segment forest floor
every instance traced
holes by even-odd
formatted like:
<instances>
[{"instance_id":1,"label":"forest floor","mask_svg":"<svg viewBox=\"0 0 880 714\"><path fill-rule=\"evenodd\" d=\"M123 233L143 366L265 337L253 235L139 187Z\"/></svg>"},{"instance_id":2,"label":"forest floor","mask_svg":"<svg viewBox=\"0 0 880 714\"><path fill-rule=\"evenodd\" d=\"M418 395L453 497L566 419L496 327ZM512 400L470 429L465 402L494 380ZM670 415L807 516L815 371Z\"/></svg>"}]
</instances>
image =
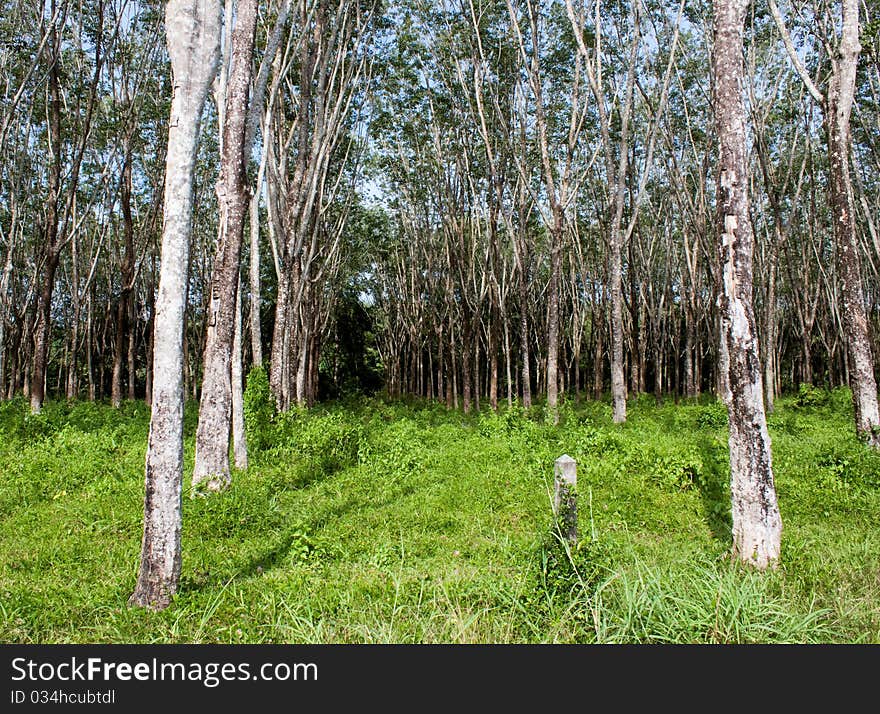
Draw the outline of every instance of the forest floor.
<instances>
[{"instance_id":1,"label":"forest floor","mask_svg":"<svg viewBox=\"0 0 880 714\"><path fill-rule=\"evenodd\" d=\"M141 538L144 458L150 411L144 404L49 403L40 415L29 416L23 399L0 405L0 641L11 643L122 642L320 643L329 642L453 643L534 642L880 642L880 454L871 453L853 437L849 392L810 390L782 400L769 420L777 485L784 526L781 566L773 573L755 573L731 563L725 408L714 402L655 405L652 398L632 401L626 425L612 425L610 405L598 402L563 405L559 426L546 424L539 406L528 414L517 408L467 415L430 403L391 403L372 398L333 403L271 419L251 417L252 465L223 493L183 500L183 562L180 592L166 611L153 613L126 606L135 581ZM568 557L555 536L551 508L553 461L565 452L577 459L581 545ZM188 488L197 404L187 407L186 456Z\"/></svg>"}]
</instances>

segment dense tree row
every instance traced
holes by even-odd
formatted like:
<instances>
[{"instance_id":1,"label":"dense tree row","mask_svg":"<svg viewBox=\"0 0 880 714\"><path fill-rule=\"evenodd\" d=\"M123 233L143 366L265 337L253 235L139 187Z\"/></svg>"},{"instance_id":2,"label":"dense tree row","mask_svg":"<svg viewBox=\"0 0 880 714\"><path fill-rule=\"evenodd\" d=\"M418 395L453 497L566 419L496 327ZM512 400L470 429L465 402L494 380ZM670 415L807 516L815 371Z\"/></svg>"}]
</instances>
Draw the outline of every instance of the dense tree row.
<instances>
[{"instance_id":1,"label":"dense tree row","mask_svg":"<svg viewBox=\"0 0 880 714\"><path fill-rule=\"evenodd\" d=\"M358 23L379 24L375 8L361 8L340 35L312 29L317 42L351 42L344 52L304 41L299 23L325 23L308 3L261 9L253 71L263 86L258 106L248 104L248 193L255 193L245 231L246 362L260 364L267 353L280 408L315 401L322 340L330 333L334 300L316 288L354 279L375 296L389 389L452 398L453 403L547 394L551 344L558 342L557 391L602 394L620 365L626 392L691 396L716 389L717 274L713 249L715 164L708 63L708 10L674 6L580 6L569 3L463 3L387 7L382 42L376 46ZM42 12L12 1L4 18L6 42L2 130L3 252L0 378L4 397L26 391L37 409L44 393L119 399L150 396L153 302L158 276L166 120L171 92L160 12L146 4L104 1L71 6L62 1ZM747 94L752 147L749 158L757 248L755 293L768 405L781 390L804 383L848 384L852 356L846 348L843 262L836 260L830 157L824 116L836 6L815 9L822 24L804 12L787 34L798 39L808 90L790 61L770 8L754 7L747 19ZM224 112L209 101L196 168L195 217L186 320L186 392L201 396L204 352L215 310L209 288L220 223L215 189L222 141L216 127ZM874 35L862 33L863 53L855 88L852 163L853 218L868 321L877 323L877 92L880 87ZM390 230L377 238L347 230L363 144L368 140ZM319 53L323 63L313 73L349 72L328 87L302 70ZM326 115L301 122L297 106L303 91ZM318 223L296 215L311 206L310 185L324 193ZM558 303L558 341L548 340L554 304ZM335 180L316 181L333 161ZM314 94L338 92L335 103ZM367 252L373 269L360 272Z\"/></svg>"},{"instance_id":2,"label":"dense tree row","mask_svg":"<svg viewBox=\"0 0 880 714\"><path fill-rule=\"evenodd\" d=\"M583 391L692 397L718 388L718 263L715 253L715 194L718 178L709 73L709 15L670 5L600 6L601 22L595 23L596 5L547 3L541 8L466 3L406 11L397 45L401 90L388 87L381 98L391 118L381 137L398 225L393 248L379 254L381 313L390 326L385 365L389 389L445 398L466 408L483 396L494 404L499 390L530 404L533 391L545 394L552 405L552 362L558 361L556 389L578 397ZM802 383L847 384L854 366L853 339L846 334L844 286L861 285L867 320L877 325L875 168L877 67L866 64L856 87L854 219L858 281L844 272L850 261L837 254L831 156L821 102L803 88L768 9L755 7L747 19L746 94L752 149L748 158L756 250L755 299L768 409L779 392ZM813 45L837 42L832 27L800 36L817 77L829 74L829 59ZM537 53L549 68L539 84L533 76L541 70L526 35L534 30L545 47ZM623 419L626 405L615 398L615 417ZM535 30L528 20L530 9L541 24ZM572 36L585 36L592 45L577 45Z\"/></svg>"}]
</instances>

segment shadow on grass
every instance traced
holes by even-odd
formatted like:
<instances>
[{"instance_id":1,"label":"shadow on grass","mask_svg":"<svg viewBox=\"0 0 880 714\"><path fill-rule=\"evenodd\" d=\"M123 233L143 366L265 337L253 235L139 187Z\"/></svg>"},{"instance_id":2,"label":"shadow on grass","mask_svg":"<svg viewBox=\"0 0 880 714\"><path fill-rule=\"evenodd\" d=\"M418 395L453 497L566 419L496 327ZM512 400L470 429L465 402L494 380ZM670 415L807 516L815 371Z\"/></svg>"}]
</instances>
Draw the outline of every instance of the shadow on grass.
<instances>
[{"instance_id":1,"label":"shadow on grass","mask_svg":"<svg viewBox=\"0 0 880 714\"><path fill-rule=\"evenodd\" d=\"M179 594L190 594L218 588L232 580L246 579L266 572L282 564L290 553L295 549L310 548L308 538L302 529L289 529L272 542L265 550L253 554L239 562L221 567L213 571L197 567L182 575L180 581Z\"/></svg>"},{"instance_id":2,"label":"shadow on grass","mask_svg":"<svg viewBox=\"0 0 880 714\"><path fill-rule=\"evenodd\" d=\"M372 496L350 497L341 502L331 504L309 518L290 527L273 537L267 534L268 545L264 550L226 564L211 571L203 568L192 568L181 577L179 593L195 593L220 587L232 579L238 580L264 575L273 569L283 565L291 559L304 561L312 558L315 548L311 536L336 521L353 512L363 513L367 511L383 509L415 492L417 488L416 483L403 483L378 499ZM322 560L327 555L322 552Z\"/></svg>"},{"instance_id":3,"label":"shadow on grass","mask_svg":"<svg viewBox=\"0 0 880 714\"><path fill-rule=\"evenodd\" d=\"M703 440L698 446L704 467L703 471L696 480L696 485L700 492L703 505L704 517L715 539L725 544L729 543L732 537L732 525L730 509L728 462L724 456L726 452L721 446Z\"/></svg>"}]
</instances>

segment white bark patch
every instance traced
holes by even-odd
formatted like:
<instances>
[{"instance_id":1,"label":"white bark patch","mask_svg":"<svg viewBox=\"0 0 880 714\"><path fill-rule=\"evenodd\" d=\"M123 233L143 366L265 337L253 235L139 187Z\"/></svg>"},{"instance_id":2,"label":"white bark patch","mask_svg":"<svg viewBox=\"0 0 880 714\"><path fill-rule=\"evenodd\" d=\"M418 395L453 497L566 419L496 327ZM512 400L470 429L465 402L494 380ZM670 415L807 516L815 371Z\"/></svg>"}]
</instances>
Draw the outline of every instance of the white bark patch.
<instances>
[{"instance_id":1,"label":"white bark patch","mask_svg":"<svg viewBox=\"0 0 880 714\"><path fill-rule=\"evenodd\" d=\"M720 178L720 182L721 186L724 190L730 190L735 182L735 173L726 170L721 172Z\"/></svg>"}]
</instances>

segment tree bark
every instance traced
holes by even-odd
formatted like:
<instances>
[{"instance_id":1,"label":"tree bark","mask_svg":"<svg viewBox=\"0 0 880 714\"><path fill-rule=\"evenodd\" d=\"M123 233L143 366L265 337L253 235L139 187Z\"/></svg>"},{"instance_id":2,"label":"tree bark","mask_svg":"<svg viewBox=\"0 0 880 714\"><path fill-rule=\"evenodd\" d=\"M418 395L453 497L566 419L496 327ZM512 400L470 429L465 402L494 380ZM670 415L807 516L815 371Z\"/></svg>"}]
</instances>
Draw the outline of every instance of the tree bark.
<instances>
[{"instance_id":1,"label":"tree bark","mask_svg":"<svg viewBox=\"0 0 880 714\"><path fill-rule=\"evenodd\" d=\"M770 439L765 418L761 369L752 300L752 271L753 237L749 208L745 114L742 98L743 76L743 25L749 0L714 0L715 37L712 68L715 89L714 102L716 128L720 143L719 220L719 252L722 268L723 287L720 295L722 367L726 367L726 399L730 425L729 440L734 556L761 569L774 565L779 560L782 523L778 508L773 477Z\"/></svg>"},{"instance_id":2,"label":"tree bark","mask_svg":"<svg viewBox=\"0 0 880 714\"><path fill-rule=\"evenodd\" d=\"M778 242L774 241L770 254L770 263L768 271L765 313L764 373L765 403L767 413L772 413L775 407L776 361L776 346L777 336L776 313L776 284L778 251L777 250Z\"/></svg>"},{"instance_id":3,"label":"tree bark","mask_svg":"<svg viewBox=\"0 0 880 714\"><path fill-rule=\"evenodd\" d=\"M558 364L559 360L559 329L560 313L559 298L562 263L562 245L564 226L564 218L562 214L562 207L554 202L554 224L551 233L551 267L550 282L548 294L548 347L547 370L547 403L550 417L554 424L559 422L558 406L559 378Z\"/></svg>"},{"instance_id":4,"label":"tree bark","mask_svg":"<svg viewBox=\"0 0 880 714\"><path fill-rule=\"evenodd\" d=\"M849 168L849 153L851 141L850 116L854 98L858 55L861 49L859 43L858 0L842 0L843 15L842 32L838 55L833 61L833 69L827 93L826 123L828 136L831 195L838 264L841 279L842 315L849 353L850 379L856 432L874 448L880 448L880 411L878 407L877 391L862 277L858 238L855 227L852 185Z\"/></svg>"},{"instance_id":5,"label":"tree bark","mask_svg":"<svg viewBox=\"0 0 880 714\"><path fill-rule=\"evenodd\" d=\"M181 500L183 477L183 328L192 217L193 177L202 111L217 68L220 38L220 4L215 0L167 0L165 21L166 33L174 84L167 146L161 267L155 314L152 410L145 471L144 525L140 564L136 587L130 599L132 605L156 609L166 608L177 590L181 564Z\"/></svg>"},{"instance_id":6,"label":"tree bark","mask_svg":"<svg viewBox=\"0 0 880 714\"><path fill-rule=\"evenodd\" d=\"M258 180L256 191L250 202L250 258L249 273L251 294L250 299L250 312L249 317L250 327L252 360L253 366L262 366L263 361L261 324L260 319L261 293L260 264L259 199L260 182Z\"/></svg>"},{"instance_id":7,"label":"tree bark","mask_svg":"<svg viewBox=\"0 0 880 714\"><path fill-rule=\"evenodd\" d=\"M45 396L45 386L48 350L50 335L51 303L61 247L59 237L59 207L62 165L61 152L61 97L58 65L61 51L61 41L57 28L53 26L47 51L49 55L48 86L49 95L48 99L49 147L51 161L49 166L48 189L46 204L46 222L43 230L46 251L43 278L39 294L34 335L33 369L30 384L30 403L32 414L40 413ZM51 13L54 18L56 6L54 0L51 4Z\"/></svg>"},{"instance_id":8,"label":"tree bark","mask_svg":"<svg viewBox=\"0 0 880 714\"><path fill-rule=\"evenodd\" d=\"M517 282L520 307L520 344L522 379L522 401L524 409L528 409L532 406L531 389L528 309L528 298L526 257L523 253L519 261L519 268Z\"/></svg>"},{"instance_id":9,"label":"tree bark","mask_svg":"<svg viewBox=\"0 0 880 714\"><path fill-rule=\"evenodd\" d=\"M128 333L132 328L130 320L131 307L130 300L133 287L134 265L133 224L131 209L131 152L127 146L121 186L120 199L123 219L124 256L121 272L121 280L122 284L116 308L116 320L114 358L111 391L111 402L114 408L119 408L122 400L122 368ZM129 383L133 385L133 375L129 373Z\"/></svg>"},{"instance_id":10,"label":"tree bark","mask_svg":"<svg viewBox=\"0 0 880 714\"><path fill-rule=\"evenodd\" d=\"M248 468L248 455L243 408L243 363L242 334L243 328L241 310L243 305L240 286L236 298L235 330L234 335L231 375L232 381L232 421L234 462L237 469L243 470Z\"/></svg>"},{"instance_id":11,"label":"tree bark","mask_svg":"<svg viewBox=\"0 0 880 714\"><path fill-rule=\"evenodd\" d=\"M603 341L604 333L603 306L601 305L593 311L592 328L595 336L594 341L593 374L593 396L596 401L602 400L604 388L604 346Z\"/></svg>"},{"instance_id":12,"label":"tree bark","mask_svg":"<svg viewBox=\"0 0 880 714\"><path fill-rule=\"evenodd\" d=\"M469 413L471 409L472 389L472 351L473 333L471 327L470 317L465 319L463 328L461 350L462 376L462 407L465 414Z\"/></svg>"},{"instance_id":13,"label":"tree bark","mask_svg":"<svg viewBox=\"0 0 880 714\"><path fill-rule=\"evenodd\" d=\"M196 439L193 489L203 484L209 490L220 490L230 483L229 448L231 428L232 394L231 370L243 232L247 216L248 196L245 184L246 152L245 140L256 26L257 0L238 0L236 22L232 34L232 65L226 97L220 176L218 182L221 227L211 280L211 320L208 329L204 357L204 372Z\"/></svg>"}]
</instances>

